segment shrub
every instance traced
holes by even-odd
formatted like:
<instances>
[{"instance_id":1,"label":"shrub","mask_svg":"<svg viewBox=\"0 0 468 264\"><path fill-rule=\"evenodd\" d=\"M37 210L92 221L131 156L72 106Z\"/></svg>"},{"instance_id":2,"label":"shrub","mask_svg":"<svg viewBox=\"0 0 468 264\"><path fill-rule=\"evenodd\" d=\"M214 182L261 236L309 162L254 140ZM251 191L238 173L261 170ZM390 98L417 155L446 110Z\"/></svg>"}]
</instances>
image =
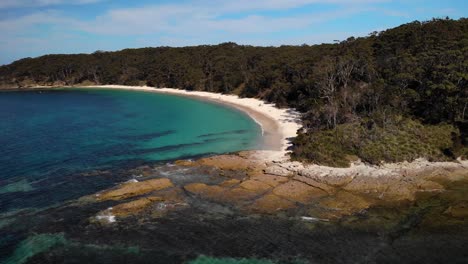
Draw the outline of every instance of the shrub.
<instances>
[{"instance_id":1,"label":"shrub","mask_svg":"<svg viewBox=\"0 0 468 264\"><path fill-rule=\"evenodd\" d=\"M343 167L349 166L349 156L354 155L371 164L379 164L383 162L391 162L412 161L418 158L425 158L431 161L451 160L457 157L467 154L466 148L457 149L453 138L459 138L459 130L452 125L445 124L435 125L424 125L420 122L412 119L394 118L383 127L373 123L369 125L370 120L348 124L338 125L336 129L304 133L300 134L295 140L292 158L296 160L307 161L323 165Z\"/></svg>"}]
</instances>

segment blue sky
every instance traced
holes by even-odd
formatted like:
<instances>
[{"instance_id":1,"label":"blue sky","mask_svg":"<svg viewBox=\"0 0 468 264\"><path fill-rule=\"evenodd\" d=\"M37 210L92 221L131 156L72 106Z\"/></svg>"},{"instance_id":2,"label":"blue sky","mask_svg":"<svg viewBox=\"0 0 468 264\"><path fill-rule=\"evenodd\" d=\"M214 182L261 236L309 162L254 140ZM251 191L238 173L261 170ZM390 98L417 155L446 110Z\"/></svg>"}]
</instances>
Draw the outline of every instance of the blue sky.
<instances>
[{"instance_id":1,"label":"blue sky","mask_svg":"<svg viewBox=\"0 0 468 264\"><path fill-rule=\"evenodd\" d=\"M128 48L163 46L181 46L207 44L215 44L231 41L243 44L270 46L330 43L336 40L343 40L350 36L365 36L374 31L379 31L416 20L428 20L434 17L447 17L456 19L468 15L468 3L464 0L447 0L443 1L427 0L232 0L189 0L173 1L73 0L0 0L0 64L6 64L18 59L54 53L90 53L100 49L110 51Z\"/></svg>"}]
</instances>

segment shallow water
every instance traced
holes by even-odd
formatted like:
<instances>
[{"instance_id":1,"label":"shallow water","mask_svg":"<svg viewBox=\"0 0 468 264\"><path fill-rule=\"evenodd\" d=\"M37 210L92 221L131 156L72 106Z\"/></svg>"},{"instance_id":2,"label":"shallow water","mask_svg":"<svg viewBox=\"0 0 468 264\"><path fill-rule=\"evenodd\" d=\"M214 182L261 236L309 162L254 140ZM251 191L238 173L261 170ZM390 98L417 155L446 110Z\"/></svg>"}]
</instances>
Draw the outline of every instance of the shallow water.
<instances>
[{"instance_id":1,"label":"shallow water","mask_svg":"<svg viewBox=\"0 0 468 264\"><path fill-rule=\"evenodd\" d=\"M178 158L236 151L255 148L260 131L258 125L243 113L214 104L186 98L162 94L114 90L102 90L69 89L59 90L20 92L8 92L0 94L0 166L0 211L4 212L12 209L47 206L53 202L78 197L82 192L65 190L73 179L70 175L95 169L115 168L148 162L172 160ZM106 182L96 182L95 186L81 186L81 190L101 188ZM45 190L49 193L56 192L46 198L40 197Z\"/></svg>"},{"instance_id":2,"label":"shallow water","mask_svg":"<svg viewBox=\"0 0 468 264\"><path fill-rule=\"evenodd\" d=\"M91 145L101 153L86 161L87 148L75 147L76 155L85 160L81 163L70 160L51 162L42 156L36 158L45 161L45 167L30 165L30 174L3 174L0 186L0 263L234 263L255 263L259 264L286 263L467 263L468 220L465 216L468 202L468 181L443 183L446 192L430 192L418 194L416 201L378 205L341 219L328 221L305 221L302 217L315 206L299 206L297 210L285 211L270 215L259 215L246 213L233 206L200 198L187 192L183 193L188 205L163 213L158 213L159 208L156 204L148 210L138 214L119 218L113 223L96 222L96 216L108 208L130 200L97 202L89 197L74 199L130 179L168 178L178 187L193 182L217 184L226 179L226 173L234 173L204 167L186 167L166 163L169 154L163 151L172 148L179 156L206 155L215 150L221 152L216 140L205 142L207 151L188 154L164 139L172 135L169 129L136 131L119 124L125 117L114 117L123 106L117 103L107 118L111 121L108 125L122 130L102 129L112 132L100 137L102 144L96 141ZM247 122L248 129L217 130L194 133L200 126L192 122L191 139L232 137L233 142L250 142L254 148L258 129L244 114L221 108ZM50 92L60 94L72 92L106 99L103 105L116 101L125 105L129 98L150 95L132 92L87 90ZM181 143L179 145L198 150L204 145ZM67 154L67 148L76 143L73 137L64 146L63 155ZM58 127L53 136L60 138L60 133L71 130ZM153 119L144 114L139 124L150 126L144 121ZM114 142L131 142L125 147L114 147ZM47 147L28 150L48 154ZM21 172L21 168L2 168L8 172ZM98 129L91 126L89 133L99 135ZM204 103L183 98L185 103ZM76 138L77 142L87 143L88 139ZM446 212L458 208L455 216ZM151 152L138 151L145 148L155 150ZM14 141L19 146L26 143ZM208 114L216 112L211 108ZM61 151L56 146L53 151ZM131 117L139 119L138 114ZM247 147L241 143L239 148Z\"/></svg>"},{"instance_id":3,"label":"shallow water","mask_svg":"<svg viewBox=\"0 0 468 264\"><path fill-rule=\"evenodd\" d=\"M5 216L46 209L111 186L117 182L128 180L136 176L127 174L124 169L155 162L165 163L176 159L231 152L257 148L262 129L243 112L212 103L179 96L134 91L94 89L72 89L68 88L42 91L0 92L0 218L0 228L11 224L15 218L3 218ZM0 261L11 253L12 247L28 228L17 234L3 230L0 245ZM95 170L101 171L99 175L92 176Z\"/></svg>"}]
</instances>

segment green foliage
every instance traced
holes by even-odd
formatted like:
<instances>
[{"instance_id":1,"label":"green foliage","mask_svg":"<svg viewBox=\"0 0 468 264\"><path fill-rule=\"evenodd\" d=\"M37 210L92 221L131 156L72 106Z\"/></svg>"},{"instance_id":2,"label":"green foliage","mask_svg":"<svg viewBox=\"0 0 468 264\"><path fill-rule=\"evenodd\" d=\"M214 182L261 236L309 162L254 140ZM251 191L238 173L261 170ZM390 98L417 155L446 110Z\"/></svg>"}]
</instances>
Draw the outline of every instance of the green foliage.
<instances>
[{"instance_id":1,"label":"green foliage","mask_svg":"<svg viewBox=\"0 0 468 264\"><path fill-rule=\"evenodd\" d=\"M336 167L349 167L349 162L346 157L353 152L347 150L345 145L341 144L340 139L343 139L336 134L342 132L338 130L324 130L313 133L300 133L294 140L294 150L292 154L292 159L307 162L311 162L324 165Z\"/></svg>"},{"instance_id":2,"label":"green foliage","mask_svg":"<svg viewBox=\"0 0 468 264\"><path fill-rule=\"evenodd\" d=\"M244 46L229 42L218 45L177 48L162 47L154 48L130 49L114 52L96 52L92 54L60 55L48 55L37 58L28 58L0 67L0 87L23 87L35 85L118 84L133 85L145 84L157 87L174 87L184 89L236 94L243 97L256 97L275 103L279 106L296 108L303 113L303 124L306 132L295 140L294 158L338 166L346 166L346 156L350 154L357 155L368 162L410 160L420 156L440 160L457 156L466 157L467 138L468 92L468 19L462 18L458 20L439 19L423 22L415 21L386 31L376 32L365 38L351 38L335 44L270 47ZM445 133L437 127L448 129L453 134ZM367 129L368 123L372 124L372 129ZM395 122L399 117L402 123Z\"/></svg>"},{"instance_id":3,"label":"green foliage","mask_svg":"<svg viewBox=\"0 0 468 264\"><path fill-rule=\"evenodd\" d=\"M383 127L369 121L365 122L339 125L334 129L301 134L295 139L294 146L293 158L299 160L307 160L324 165L344 167L349 166L349 156L358 156L364 161L373 164L379 164L383 161L393 162L410 161L421 157L433 161L440 161L453 159L457 148L455 142L451 139L459 137L459 130L452 125L445 124L435 125L424 125L414 120L397 118L390 121Z\"/></svg>"},{"instance_id":4,"label":"green foliage","mask_svg":"<svg viewBox=\"0 0 468 264\"><path fill-rule=\"evenodd\" d=\"M441 161L453 158L453 151L454 143L452 140L452 135L458 135L458 130L451 125L423 125L419 122L411 120L405 120L395 124L391 124L389 128L376 127L365 134L361 148L356 149L357 155L365 161L376 164L382 161L398 162L405 161L411 161L420 157L425 158L431 161Z\"/></svg>"}]
</instances>

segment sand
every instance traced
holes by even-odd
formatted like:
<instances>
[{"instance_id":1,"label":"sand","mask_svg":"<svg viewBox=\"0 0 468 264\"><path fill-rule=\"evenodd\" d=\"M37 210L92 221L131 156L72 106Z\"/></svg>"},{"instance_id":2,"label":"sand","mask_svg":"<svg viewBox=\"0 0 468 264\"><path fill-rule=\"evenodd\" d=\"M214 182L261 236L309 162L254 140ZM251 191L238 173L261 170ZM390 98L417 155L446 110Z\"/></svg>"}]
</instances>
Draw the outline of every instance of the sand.
<instances>
[{"instance_id":1,"label":"sand","mask_svg":"<svg viewBox=\"0 0 468 264\"><path fill-rule=\"evenodd\" d=\"M176 95L193 97L218 103L241 110L250 116L256 122L262 127L262 151L258 153L264 160L283 160L288 159L288 149L292 144L291 139L297 136L297 132L301 127L300 114L293 109L289 108L278 108L273 104L267 103L261 100L253 98L241 98L236 95L230 95L199 91L192 91L170 88L157 88L145 86L102 85L97 86L85 86L82 88L104 88L134 90L161 93Z\"/></svg>"}]
</instances>

